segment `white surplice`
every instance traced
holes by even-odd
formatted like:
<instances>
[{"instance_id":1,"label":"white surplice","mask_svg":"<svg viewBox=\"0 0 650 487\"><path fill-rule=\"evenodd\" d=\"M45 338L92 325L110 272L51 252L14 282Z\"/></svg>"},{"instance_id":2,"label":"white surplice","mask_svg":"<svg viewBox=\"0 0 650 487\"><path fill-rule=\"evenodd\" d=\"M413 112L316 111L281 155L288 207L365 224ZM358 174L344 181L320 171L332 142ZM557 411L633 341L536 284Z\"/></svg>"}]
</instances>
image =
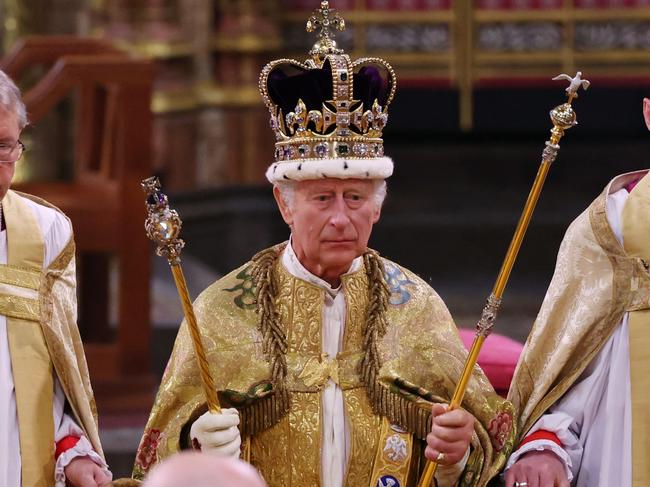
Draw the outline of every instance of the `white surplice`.
<instances>
[{"instance_id":1,"label":"white surplice","mask_svg":"<svg viewBox=\"0 0 650 487\"><path fill-rule=\"evenodd\" d=\"M557 403L552 406L535 424L529 433L544 430L555 433L563 444L563 448L548 440L538 440L528 443L514 453L508 461L508 468L524 453L534 450L552 450L561 458L565 465L568 477L576 487L630 487L632 470L632 426L629 351L628 313L626 313L616 330L579 378ZM621 218L624 205L629 193L625 188L607 196L606 212L609 223L619 242L623 243Z\"/></svg>"},{"instance_id":2,"label":"white surplice","mask_svg":"<svg viewBox=\"0 0 650 487\"><path fill-rule=\"evenodd\" d=\"M323 390L322 399L322 424L321 471L322 487L344 487L345 477L350 451L350 434L347 422L342 389L330 379ZM324 290L325 299L323 308L322 353L330 360L335 359L338 353L342 350L345 324L346 310L345 296L340 287L332 288L330 284L309 272L300 262L289 242L283 253L282 262L289 273L298 278L315 285ZM458 464L439 468L435 476L439 487L450 487L456 482L463 470L469 456L469 451ZM346 274L358 271L362 265L362 257L357 257Z\"/></svg>"},{"instance_id":3,"label":"white surplice","mask_svg":"<svg viewBox=\"0 0 650 487\"><path fill-rule=\"evenodd\" d=\"M8 340L6 316L0 314L0 487L21 487L21 468L20 443L15 393ZM88 456L99 465L106 469L106 464L93 450L83 431L65 411L66 398L60 383L55 373L54 382L54 390L53 413L56 443L67 436L81 437L76 446L61 455L56 462L55 477L57 487L65 487L65 478L63 470L75 457ZM35 213L45 243L44 267L48 267L64 248L73 233L68 221L60 213L35 203L27 199L23 199ZM0 232L0 264L7 264L7 240L6 229Z\"/></svg>"}]
</instances>

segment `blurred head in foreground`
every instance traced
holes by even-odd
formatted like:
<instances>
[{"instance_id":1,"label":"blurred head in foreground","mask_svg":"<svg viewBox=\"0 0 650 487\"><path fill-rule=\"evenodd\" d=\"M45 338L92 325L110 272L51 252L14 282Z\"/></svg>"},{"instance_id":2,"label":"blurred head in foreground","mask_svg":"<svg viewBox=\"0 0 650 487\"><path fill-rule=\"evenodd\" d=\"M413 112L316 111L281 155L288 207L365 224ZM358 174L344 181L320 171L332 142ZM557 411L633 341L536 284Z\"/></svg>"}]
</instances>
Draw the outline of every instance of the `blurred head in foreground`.
<instances>
[{"instance_id":1,"label":"blurred head in foreground","mask_svg":"<svg viewBox=\"0 0 650 487\"><path fill-rule=\"evenodd\" d=\"M154 468L143 484L143 487L181 487L185 486L198 487L266 487L266 484L255 469L250 465L243 461L230 458L220 457L197 452L184 452L173 456Z\"/></svg>"}]
</instances>

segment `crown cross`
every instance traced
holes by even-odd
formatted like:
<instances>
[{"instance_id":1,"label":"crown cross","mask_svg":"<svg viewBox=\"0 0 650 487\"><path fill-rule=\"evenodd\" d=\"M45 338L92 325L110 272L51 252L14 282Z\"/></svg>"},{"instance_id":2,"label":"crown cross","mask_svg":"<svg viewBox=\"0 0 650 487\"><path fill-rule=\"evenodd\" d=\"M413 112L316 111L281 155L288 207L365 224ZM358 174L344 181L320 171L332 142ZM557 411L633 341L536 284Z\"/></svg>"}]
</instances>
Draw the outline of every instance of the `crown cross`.
<instances>
[{"instance_id":1,"label":"crown cross","mask_svg":"<svg viewBox=\"0 0 650 487\"><path fill-rule=\"evenodd\" d=\"M334 38L334 34L330 29L335 29L341 31L345 30L345 22L335 9L330 9L328 1L322 1L319 9L313 12L312 16L308 20L306 26L307 32L314 32L319 28L322 30L318 34L318 39L310 51L310 54L317 62L322 60L327 54L340 54L344 51L338 49Z\"/></svg>"}]
</instances>

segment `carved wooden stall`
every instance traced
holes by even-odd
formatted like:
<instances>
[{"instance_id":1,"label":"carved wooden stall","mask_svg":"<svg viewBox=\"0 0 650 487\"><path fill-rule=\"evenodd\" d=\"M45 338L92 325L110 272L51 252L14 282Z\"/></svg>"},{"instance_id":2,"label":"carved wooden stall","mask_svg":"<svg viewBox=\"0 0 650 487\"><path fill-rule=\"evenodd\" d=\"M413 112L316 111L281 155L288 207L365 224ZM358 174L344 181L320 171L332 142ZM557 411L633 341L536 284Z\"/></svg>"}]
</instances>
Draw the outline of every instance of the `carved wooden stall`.
<instances>
[{"instance_id":1,"label":"carved wooden stall","mask_svg":"<svg viewBox=\"0 0 650 487\"><path fill-rule=\"evenodd\" d=\"M151 89L154 72L151 62L130 57L101 41L68 37L34 37L21 40L0 63L0 67L17 81L35 65L44 65L48 71L23 95L31 123L36 124L63 99L73 93L75 102L73 147L74 157L73 175L70 181L50 181L28 182L17 185L16 189L42 197L59 207L71 218L74 228L79 266L80 325L100 410L142 409L150 402L153 385L149 370L150 323L149 309L150 249L142 228L144 216L143 197L138 181L149 175L151 163ZM110 268L113 261L117 268L117 327L113 330L109 324Z\"/></svg>"}]
</instances>

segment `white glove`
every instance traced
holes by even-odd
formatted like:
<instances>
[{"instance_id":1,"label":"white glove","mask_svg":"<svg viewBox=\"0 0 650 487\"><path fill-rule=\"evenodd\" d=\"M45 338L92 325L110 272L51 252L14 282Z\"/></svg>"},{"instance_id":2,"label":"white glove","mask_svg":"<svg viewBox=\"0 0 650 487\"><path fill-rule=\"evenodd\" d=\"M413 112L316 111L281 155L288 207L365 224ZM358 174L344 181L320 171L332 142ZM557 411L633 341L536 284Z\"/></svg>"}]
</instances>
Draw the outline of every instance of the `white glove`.
<instances>
[{"instance_id":1,"label":"white glove","mask_svg":"<svg viewBox=\"0 0 650 487\"><path fill-rule=\"evenodd\" d=\"M240 454L241 436L238 427L240 421L238 411L234 408L222 409L220 413L212 413L208 411L198 418L192 425L190 431L190 435L194 448L200 448L201 451L210 453L225 457L239 458Z\"/></svg>"}]
</instances>

